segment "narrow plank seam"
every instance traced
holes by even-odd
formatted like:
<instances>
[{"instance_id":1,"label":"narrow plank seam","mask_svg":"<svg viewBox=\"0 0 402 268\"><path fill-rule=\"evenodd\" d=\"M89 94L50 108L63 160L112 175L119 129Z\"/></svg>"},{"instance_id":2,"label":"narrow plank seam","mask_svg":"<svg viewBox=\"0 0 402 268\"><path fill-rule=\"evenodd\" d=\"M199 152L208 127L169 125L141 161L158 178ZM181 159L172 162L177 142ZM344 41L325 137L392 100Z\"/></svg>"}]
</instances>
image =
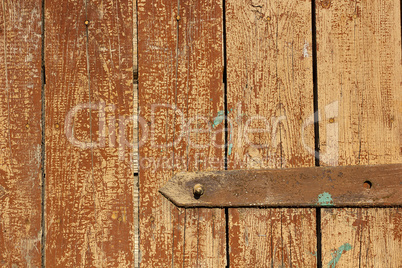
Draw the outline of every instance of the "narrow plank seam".
<instances>
[{"instance_id":1,"label":"narrow plank seam","mask_svg":"<svg viewBox=\"0 0 402 268\"><path fill-rule=\"evenodd\" d=\"M89 111L89 122L90 132L91 154L91 179L93 190L94 212L94 216L95 222L97 218L96 201L96 188L94 178L94 171L93 173L94 165L94 161L93 140L92 117L92 109L91 88L90 66L89 59L89 25L86 25L85 38L86 36L86 57L87 69L88 89ZM87 8L89 0L85 0L85 20L88 20ZM102 251L103 249L103 242L102 244Z\"/></svg>"},{"instance_id":2,"label":"narrow plank seam","mask_svg":"<svg viewBox=\"0 0 402 268\"><path fill-rule=\"evenodd\" d=\"M228 117L228 110L227 103L228 105L227 96L227 44L226 21L226 0L222 0L223 26L222 24L223 30L223 76L224 98L224 143L225 143L224 150L224 170L228 170ZM229 241L229 209L225 207L225 226L226 238L225 243L226 241L226 268L230 267Z\"/></svg>"},{"instance_id":3,"label":"narrow plank seam","mask_svg":"<svg viewBox=\"0 0 402 268\"><path fill-rule=\"evenodd\" d=\"M315 0L311 0L312 30L312 45L313 67L313 98L314 120L314 142L315 150L314 154L315 158L315 166L320 166L320 155L319 153L320 149L319 126L318 87L317 62L317 48L316 13L316 4ZM321 224L321 209L316 207L316 231L317 245L316 254L317 268L322 268L322 247Z\"/></svg>"},{"instance_id":4,"label":"narrow plank seam","mask_svg":"<svg viewBox=\"0 0 402 268\"><path fill-rule=\"evenodd\" d=\"M45 109L46 105L45 104L45 86L46 82L45 65L45 0L42 0L42 7L41 14L42 18L41 33L41 78L42 82L41 89L41 199L42 197L41 204L41 267L45 268L45 259L46 255L45 251L46 239L46 231L45 218L46 214L45 209L46 202L45 195L45 181L46 183L45 174L46 174L45 167L46 148L45 143L45 114L46 116Z\"/></svg>"},{"instance_id":5,"label":"narrow plank seam","mask_svg":"<svg viewBox=\"0 0 402 268\"><path fill-rule=\"evenodd\" d=\"M134 183L134 209L133 213L135 222L134 225L134 230L135 234L134 241L134 268L139 268L140 266L140 224L139 210L140 206L140 198L139 171L140 173L139 164L139 109L139 91L138 72L139 68L138 63L138 1L136 0L134 4L135 4L135 9L133 12L133 16L135 16L133 20L133 51L135 47L136 54L133 57L133 91L136 108L136 120L133 131L135 135L134 140L133 158L134 171L133 175Z\"/></svg>"},{"instance_id":6,"label":"narrow plank seam","mask_svg":"<svg viewBox=\"0 0 402 268\"><path fill-rule=\"evenodd\" d=\"M179 50L179 24L180 20L176 19L176 44L175 67L175 75L174 98L174 105L178 104L177 103L177 94L178 80ZM172 175L174 174L175 152L175 137L176 117L176 113L174 113L173 118L173 128L172 151L172 161L173 165L172 170ZM186 208L185 210L185 214L183 232L183 266L185 262L185 244L186 222ZM175 246L174 248L175 238L175 228L173 225L172 238L172 268L174 268L174 259L175 253L174 255ZM176 16L179 16L180 12L180 0L178 0L177 3L177 12ZM179 208L174 208L177 212L177 218L179 218L180 212ZM166 118L168 118L168 112L166 112ZM167 128L167 132L168 134L168 130Z\"/></svg>"}]
</instances>

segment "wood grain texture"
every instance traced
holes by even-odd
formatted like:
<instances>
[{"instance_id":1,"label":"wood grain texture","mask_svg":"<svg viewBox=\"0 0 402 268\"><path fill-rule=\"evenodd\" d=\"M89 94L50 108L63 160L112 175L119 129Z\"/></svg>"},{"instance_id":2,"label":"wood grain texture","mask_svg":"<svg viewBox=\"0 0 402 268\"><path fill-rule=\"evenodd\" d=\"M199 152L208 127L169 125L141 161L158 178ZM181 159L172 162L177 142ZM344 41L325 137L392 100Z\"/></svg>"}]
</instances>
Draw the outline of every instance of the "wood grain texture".
<instances>
[{"instance_id":1,"label":"wood grain texture","mask_svg":"<svg viewBox=\"0 0 402 268\"><path fill-rule=\"evenodd\" d=\"M228 153L229 160L228 169L301 167L314 165L314 152L310 153L308 148L314 148L313 124L307 121L312 119L313 109L311 7L311 1L252 1L228 0L226 8L227 12L227 59L228 91L227 95L230 131ZM234 267L249 267L284 266L311 267L316 264L315 210L311 209L229 209L229 221L230 265Z\"/></svg>"},{"instance_id":2,"label":"wood grain texture","mask_svg":"<svg viewBox=\"0 0 402 268\"><path fill-rule=\"evenodd\" d=\"M180 163L187 162L184 166L178 165L175 171L182 170L192 171L209 170L218 170L224 168L224 136L223 131L224 125L214 125L215 118L224 110L223 66L223 10L221 1L209 0L193 0L189 1L178 1L180 20L178 24L178 47L177 76L176 107L185 114L186 128L183 140L174 147L174 156ZM197 208L185 210L184 241L184 254L183 267L225 267L226 259L226 237L224 209L205 209ZM180 117L176 117L175 126L175 133L179 133L180 121Z\"/></svg>"},{"instance_id":3,"label":"wood grain texture","mask_svg":"<svg viewBox=\"0 0 402 268\"><path fill-rule=\"evenodd\" d=\"M46 267L132 267L134 260L133 179L132 149L133 133L133 1L52 1L45 1L46 91L46 258Z\"/></svg>"},{"instance_id":4,"label":"wood grain texture","mask_svg":"<svg viewBox=\"0 0 402 268\"><path fill-rule=\"evenodd\" d=\"M222 59L222 19L223 15L221 3L212 0L194 1L169 1L165 0L151 1L142 0L138 2L139 33L139 98L141 118L147 123L140 125L140 139L144 141L140 148L140 233L141 267L225 267L225 215L222 209L209 210L203 209L178 209L159 193L158 189L163 185L178 171L186 171L223 169L224 148L213 144L223 145L224 141L222 130L223 125L213 126L214 120L223 110Z\"/></svg>"},{"instance_id":5,"label":"wood grain texture","mask_svg":"<svg viewBox=\"0 0 402 268\"><path fill-rule=\"evenodd\" d=\"M323 210L322 221L323 253L323 267L402 267L402 261L400 250L402 245L401 230L401 223L402 213L401 208L380 208L362 209L358 208L332 209L327 209Z\"/></svg>"},{"instance_id":6,"label":"wood grain texture","mask_svg":"<svg viewBox=\"0 0 402 268\"><path fill-rule=\"evenodd\" d=\"M0 5L0 127L0 267L39 267L41 263L41 166L41 89L42 85L41 76L41 24L42 20L41 11L41 1L2 1Z\"/></svg>"},{"instance_id":7,"label":"wood grain texture","mask_svg":"<svg viewBox=\"0 0 402 268\"><path fill-rule=\"evenodd\" d=\"M320 143L322 164L335 165L349 165L402 163L401 144L402 103L401 98L402 73L401 62L401 34L400 1L396 0L390 1L376 0L372 1L322 1L316 8L317 24L318 96L320 112ZM323 264L332 267L402 267L401 244L401 216L400 209L393 209L345 209L341 210L329 209L322 212L322 240Z\"/></svg>"}]
</instances>

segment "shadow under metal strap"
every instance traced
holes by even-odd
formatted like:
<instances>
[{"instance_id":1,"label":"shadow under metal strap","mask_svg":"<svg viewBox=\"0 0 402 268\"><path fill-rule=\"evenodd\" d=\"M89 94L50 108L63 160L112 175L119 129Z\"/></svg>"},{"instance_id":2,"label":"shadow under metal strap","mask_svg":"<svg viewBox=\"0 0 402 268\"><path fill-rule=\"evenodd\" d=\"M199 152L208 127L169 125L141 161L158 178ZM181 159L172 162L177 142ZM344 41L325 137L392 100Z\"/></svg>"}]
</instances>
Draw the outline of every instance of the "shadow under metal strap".
<instances>
[{"instance_id":1,"label":"shadow under metal strap","mask_svg":"<svg viewBox=\"0 0 402 268\"><path fill-rule=\"evenodd\" d=\"M160 189L161 193L178 207L330 207L375 207L402 206L402 164L390 164L388 165L362 166L316 167L279 169L242 170L181 173L177 174Z\"/></svg>"}]
</instances>

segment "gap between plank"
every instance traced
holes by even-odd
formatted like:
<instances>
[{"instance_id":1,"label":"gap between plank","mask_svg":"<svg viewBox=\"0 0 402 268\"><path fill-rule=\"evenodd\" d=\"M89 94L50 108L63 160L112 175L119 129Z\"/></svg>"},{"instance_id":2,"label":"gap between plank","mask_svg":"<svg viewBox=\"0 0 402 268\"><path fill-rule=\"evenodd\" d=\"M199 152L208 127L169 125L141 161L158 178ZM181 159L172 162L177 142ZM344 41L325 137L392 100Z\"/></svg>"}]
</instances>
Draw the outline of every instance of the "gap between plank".
<instances>
[{"instance_id":1,"label":"gap between plank","mask_svg":"<svg viewBox=\"0 0 402 268\"><path fill-rule=\"evenodd\" d=\"M44 268L45 266L45 244L46 240L45 229L45 183L46 182L45 177L45 142L45 86L46 82L45 65L45 0L42 0L42 7L41 14L42 18L41 40L41 78L42 82L41 89L41 130L42 132L41 139L41 196L42 200L41 205L41 267Z\"/></svg>"},{"instance_id":2,"label":"gap between plank","mask_svg":"<svg viewBox=\"0 0 402 268\"><path fill-rule=\"evenodd\" d=\"M319 110L318 103L318 87L317 64L317 48L316 39L317 41L316 32L316 4L315 0L311 0L312 38L312 46L313 68L313 97L314 119L314 130L315 162L315 166L320 166L320 157L319 153L320 147L319 140L319 119L318 114ZM316 251L317 263L317 268L322 268L322 247L321 224L321 208L316 208L316 231L317 247Z\"/></svg>"},{"instance_id":3,"label":"gap between plank","mask_svg":"<svg viewBox=\"0 0 402 268\"><path fill-rule=\"evenodd\" d=\"M227 115L228 117L227 96L227 51L226 28L226 0L222 0L223 26L222 24L223 30L223 76L224 98L224 129L225 127L224 136L224 140L225 144L224 151L224 169L227 170L228 168L228 142L229 144L228 137L228 122ZM229 209L225 207L225 221L226 243L226 268L230 267L229 241Z\"/></svg>"}]
</instances>

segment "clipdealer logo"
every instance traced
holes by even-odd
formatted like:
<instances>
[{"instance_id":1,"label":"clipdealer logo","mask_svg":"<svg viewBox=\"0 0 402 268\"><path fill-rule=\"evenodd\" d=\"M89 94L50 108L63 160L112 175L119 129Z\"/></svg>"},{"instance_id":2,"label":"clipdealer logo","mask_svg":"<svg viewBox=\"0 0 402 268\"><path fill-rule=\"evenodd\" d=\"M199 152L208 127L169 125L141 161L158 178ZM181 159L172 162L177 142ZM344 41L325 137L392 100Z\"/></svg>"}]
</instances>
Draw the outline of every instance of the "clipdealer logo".
<instances>
[{"instance_id":1,"label":"clipdealer logo","mask_svg":"<svg viewBox=\"0 0 402 268\"><path fill-rule=\"evenodd\" d=\"M221 148L228 146L228 152L229 156L234 146L246 146L261 149L269 147L276 149L279 142L279 124L286 124L288 119L284 114L267 118L259 115L249 116L244 119L240 103L234 111L229 111L237 114L230 117L220 110L213 119L202 115L196 115L186 118L184 113L174 105L157 103L150 105L150 120L135 114L129 116L125 115L116 115L116 105L101 101L96 103L85 103L74 106L66 115L64 129L67 140L75 147L85 150L105 147L118 148L119 160L124 160L127 149L136 147L141 148L145 143L150 143L150 148L162 150L176 146L183 141L189 149L205 149L210 147ZM326 118L338 118L338 100L325 106L322 110L310 115L302 121L300 140L303 148L311 155L317 157L318 153L307 144L306 137L306 129L313 126L316 120L322 125L322 112ZM335 120L325 125L326 150L319 153L320 161L329 165L337 165L339 152L338 143L338 124ZM97 113L95 122L91 123L96 127L97 141L81 141L76 135L75 122L82 112ZM158 142L159 122L163 116L172 118L177 126L175 130L174 139L163 142ZM209 135L209 140L201 144L190 138L193 134L204 135ZM134 133L134 127L141 132L138 142L128 139L128 132ZM265 139L265 143L253 143L253 135L264 135L271 138ZM228 135L228 143L219 142L226 131ZM202 125L203 127L194 127L194 125ZM223 122L227 122L227 130ZM217 135L221 135L219 140Z\"/></svg>"}]
</instances>

